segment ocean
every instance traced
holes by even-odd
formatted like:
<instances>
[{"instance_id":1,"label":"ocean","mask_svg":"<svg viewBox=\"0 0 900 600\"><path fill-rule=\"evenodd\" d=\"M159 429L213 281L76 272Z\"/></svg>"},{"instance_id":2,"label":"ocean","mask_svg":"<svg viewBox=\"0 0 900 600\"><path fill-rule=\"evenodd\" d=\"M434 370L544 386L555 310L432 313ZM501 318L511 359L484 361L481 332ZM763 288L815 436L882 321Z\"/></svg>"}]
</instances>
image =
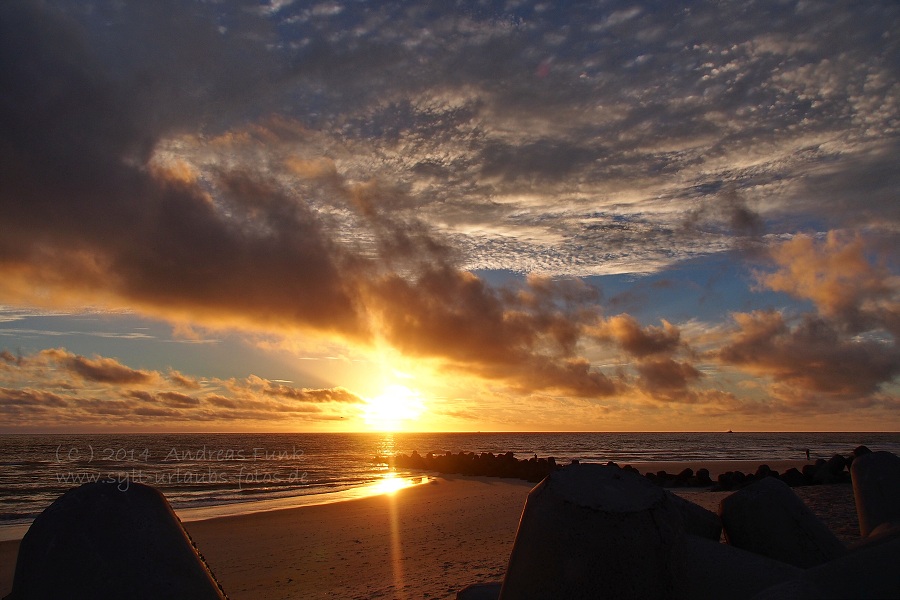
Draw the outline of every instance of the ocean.
<instances>
[{"instance_id":1,"label":"ocean","mask_svg":"<svg viewBox=\"0 0 900 600\"><path fill-rule=\"evenodd\" d=\"M615 461L621 464L644 462L723 460L766 461L804 459L807 448L814 458L828 458L837 453L846 455L859 445L900 454L900 433L738 433L453 433L256 434L0 435L0 529L26 524L66 490L89 481L113 481L124 487L136 481L159 487L179 514L216 516L246 512L256 506L289 506L343 500L377 490L386 477L422 477L414 472L390 473L387 466L372 459L400 453L514 452L518 458L555 456L558 463Z\"/></svg>"}]
</instances>

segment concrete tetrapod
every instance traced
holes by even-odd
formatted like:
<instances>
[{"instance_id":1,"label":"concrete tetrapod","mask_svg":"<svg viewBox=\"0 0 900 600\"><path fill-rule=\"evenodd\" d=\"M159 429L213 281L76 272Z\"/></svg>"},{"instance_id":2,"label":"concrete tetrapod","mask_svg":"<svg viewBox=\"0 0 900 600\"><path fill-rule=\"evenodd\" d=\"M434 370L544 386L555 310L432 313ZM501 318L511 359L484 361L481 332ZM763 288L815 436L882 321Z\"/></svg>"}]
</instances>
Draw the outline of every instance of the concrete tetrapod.
<instances>
[{"instance_id":1,"label":"concrete tetrapod","mask_svg":"<svg viewBox=\"0 0 900 600\"><path fill-rule=\"evenodd\" d=\"M858 456L851 465L851 475L861 536L866 537L881 524L900 520L900 457L888 452L880 451Z\"/></svg>"},{"instance_id":2,"label":"concrete tetrapod","mask_svg":"<svg viewBox=\"0 0 900 600\"><path fill-rule=\"evenodd\" d=\"M766 477L724 498L720 504L720 515L728 544L798 567L807 568L827 562L845 554L846 548L785 483L772 477Z\"/></svg>"},{"instance_id":3,"label":"concrete tetrapod","mask_svg":"<svg viewBox=\"0 0 900 600\"><path fill-rule=\"evenodd\" d=\"M774 586L754 596L752 600L841 600L852 598L857 600L870 599L900 599L900 539L894 539L887 542L853 552L831 562L803 571L799 577Z\"/></svg>"},{"instance_id":4,"label":"concrete tetrapod","mask_svg":"<svg viewBox=\"0 0 900 600\"><path fill-rule=\"evenodd\" d=\"M517 600L563 598L583 598L650 599L682 596L685 534L682 517L669 495L640 475L614 467L591 464L575 464L554 472L530 492L523 511L500 596L501 600Z\"/></svg>"},{"instance_id":5,"label":"concrete tetrapod","mask_svg":"<svg viewBox=\"0 0 900 600\"><path fill-rule=\"evenodd\" d=\"M164 496L154 488L133 482L121 483L88 483L68 491L55 501L36 518L20 543L12 591L6 600L26 600L50 598L83 599L125 598L138 599L183 598L221 600L226 597L196 549Z\"/></svg>"}]
</instances>

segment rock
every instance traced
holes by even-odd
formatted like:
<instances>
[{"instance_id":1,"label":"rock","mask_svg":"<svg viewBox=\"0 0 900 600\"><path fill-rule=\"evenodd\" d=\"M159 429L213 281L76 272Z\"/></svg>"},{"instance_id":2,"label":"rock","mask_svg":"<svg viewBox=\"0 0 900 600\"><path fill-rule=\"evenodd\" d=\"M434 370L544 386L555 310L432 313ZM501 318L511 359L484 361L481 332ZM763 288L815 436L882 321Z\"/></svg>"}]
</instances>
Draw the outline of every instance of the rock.
<instances>
[{"instance_id":1,"label":"rock","mask_svg":"<svg viewBox=\"0 0 900 600\"><path fill-rule=\"evenodd\" d=\"M557 598L668 598L681 595L679 586L683 584L684 556L684 528L681 515L670 495L643 477L622 469L593 464L582 464L553 472L529 494L523 511L500 597L506 600Z\"/></svg>"},{"instance_id":2,"label":"rock","mask_svg":"<svg viewBox=\"0 0 900 600\"><path fill-rule=\"evenodd\" d=\"M502 582L496 582L494 583L481 583L469 585L456 593L456 600L497 600L500 596Z\"/></svg>"},{"instance_id":3,"label":"rock","mask_svg":"<svg viewBox=\"0 0 900 600\"><path fill-rule=\"evenodd\" d=\"M814 465L812 473L813 483L818 484L830 484L837 483L839 480L837 475L833 471L828 461L819 458Z\"/></svg>"},{"instance_id":4,"label":"rock","mask_svg":"<svg viewBox=\"0 0 900 600\"><path fill-rule=\"evenodd\" d=\"M695 600L727 598L731 600L746 599L776 584L797 578L803 572L799 568L730 546L688 534L686 538L686 569L684 573L686 589L683 598Z\"/></svg>"},{"instance_id":5,"label":"rock","mask_svg":"<svg viewBox=\"0 0 900 600\"><path fill-rule=\"evenodd\" d=\"M702 486L711 486L713 483L711 479L709 470L705 468L702 468L697 471L696 476L696 481L697 485Z\"/></svg>"},{"instance_id":6,"label":"rock","mask_svg":"<svg viewBox=\"0 0 900 600\"><path fill-rule=\"evenodd\" d=\"M717 542L721 539L722 529L721 521L718 515L688 500L674 494L670 494L672 501L682 516L686 533L705 538Z\"/></svg>"},{"instance_id":7,"label":"rock","mask_svg":"<svg viewBox=\"0 0 900 600\"><path fill-rule=\"evenodd\" d=\"M226 597L163 495L152 487L132 482L124 484L98 482L86 484L68 491L56 500L35 519L20 544L10 600L27 600L41 598L93 599L110 598L158 599L171 598L222 599Z\"/></svg>"},{"instance_id":8,"label":"rock","mask_svg":"<svg viewBox=\"0 0 900 600\"><path fill-rule=\"evenodd\" d=\"M900 571L897 567L900 560L900 539L895 539L889 542L850 553L843 557L803 572L799 577L774 586L754 596L754 600L808 600L853 598L860 599L900 598Z\"/></svg>"},{"instance_id":9,"label":"rock","mask_svg":"<svg viewBox=\"0 0 900 600\"><path fill-rule=\"evenodd\" d=\"M868 447L864 445L860 445L853 450L850 456L855 459L861 456L872 453L872 452Z\"/></svg>"},{"instance_id":10,"label":"rock","mask_svg":"<svg viewBox=\"0 0 900 600\"><path fill-rule=\"evenodd\" d=\"M829 468L834 475L839 478L844 471L847 466L847 459L843 456L839 454L835 454L829 459L827 463Z\"/></svg>"},{"instance_id":11,"label":"rock","mask_svg":"<svg viewBox=\"0 0 900 600\"><path fill-rule=\"evenodd\" d=\"M888 452L879 451L858 456L852 463L851 474L861 535L865 537L881 523L900 520L900 457Z\"/></svg>"},{"instance_id":12,"label":"rock","mask_svg":"<svg viewBox=\"0 0 900 600\"><path fill-rule=\"evenodd\" d=\"M724 473L719 474L717 478L717 490L722 490L726 491L731 490L734 486L734 472L729 471Z\"/></svg>"},{"instance_id":13,"label":"rock","mask_svg":"<svg viewBox=\"0 0 900 600\"><path fill-rule=\"evenodd\" d=\"M796 487L806 485L806 480L801 472L795 468L790 468L782 474L781 479L784 482L790 487Z\"/></svg>"},{"instance_id":14,"label":"rock","mask_svg":"<svg viewBox=\"0 0 900 600\"><path fill-rule=\"evenodd\" d=\"M757 469L754 476L757 480L765 477L772 476L773 472L769 466L765 464L760 464ZM774 474L777 476L777 473Z\"/></svg>"},{"instance_id":15,"label":"rock","mask_svg":"<svg viewBox=\"0 0 900 600\"><path fill-rule=\"evenodd\" d=\"M685 486L690 485L692 480L694 476L694 471L690 468L685 468L675 476L675 485L680 486Z\"/></svg>"},{"instance_id":16,"label":"rock","mask_svg":"<svg viewBox=\"0 0 900 600\"><path fill-rule=\"evenodd\" d=\"M814 485L815 481L816 466L807 464L802 467L802 474L807 485Z\"/></svg>"},{"instance_id":17,"label":"rock","mask_svg":"<svg viewBox=\"0 0 900 600\"><path fill-rule=\"evenodd\" d=\"M830 530L814 515L797 495L783 482L776 478L766 477L723 499L719 511L727 541L731 545L799 567L806 568L818 565L843 555L847 550Z\"/></svg>"}]
</instances>

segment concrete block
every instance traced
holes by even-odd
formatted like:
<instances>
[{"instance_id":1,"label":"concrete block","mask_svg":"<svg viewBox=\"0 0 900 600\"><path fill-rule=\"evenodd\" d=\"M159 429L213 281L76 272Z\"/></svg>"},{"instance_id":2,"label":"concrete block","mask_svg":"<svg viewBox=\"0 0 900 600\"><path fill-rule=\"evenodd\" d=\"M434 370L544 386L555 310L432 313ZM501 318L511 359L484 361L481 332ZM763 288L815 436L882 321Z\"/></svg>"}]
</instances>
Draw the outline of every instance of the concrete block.
<instances>
[{"instance_id":1,"label":"concrete block","mask_svg":"<svg viewBox=\"0 0 900 600\"><path fill-rule=\"evenodd\" d=\"M874 529L884 522L900 521L900 457L889 452L880 451L861 455L854 459L851 466L851 475L861 534L865 538Z\"/></svg>"},{"instance_id":2,"label":"concrete block","mask_svg":"<svg viewBox=\"0 0 900 600\"><path fill-rule=\"evenodd\" d=\"M493 582L491 583L480 583L470 585L457 592L456 600L498 600L503 582Z\"/></svg>"},{"instance_id":3,"label":"concrete block","mask_svg":"<svg viewBox=\"0 0 900 600\"><path fill-rule=\"evenodd\" d=\"M683 580L684 536L683 519L669 494L643 477L623 469L593 464L569 465L551 474L529 494L524 508L500 597L504 600L603 598L628 599L646 599L678 597Z\"/></svg>"},{"instance_id":4,"label":"concrete block","mask_svg":"<svg viewBox=\"0 0 900 600\"><path fill-rule=\"evenodd\" d=\"M682 516L686 533L706 538L717 542L721 539L722 529L721 521L718 515L686 499L668 492L673 503Z\"/></svg>"},{"instance_id":5,"label":"concrete block","mask_svg":"<svg viewBox=\"0 0 900 600\"><path fill-rule=\"evenodd\" d=\"M226 597L163 495L152 487L131 482L124 486L114 483L90 483L66 492L35 519L20 544L12 591L8 598L12 600L55 598L79 599L124 598L138 599L183 598L221 600Z\"/></svg>"},{"instance_id":6,"label":"concrete block","mask_svg":"<svg viewBox=\"0 0 900 600\"><path fill-rule=\"evenodd\" d=\"M845 554L846 548L830 530L816 517L796 494L783 482L774 478L766 477L723 499L720 505L720 514L726 539L731 545L802 568L812 567L832 560Z\"/></svg>"},{"instance_id":7,"label":"concrete block","mask_svg":"<svg viewBox=\"0 0 900 600\"><path fill-rule=\"evenodd\" d=\"M805 571L797 578L774 586L754 596L754 600L840 600L851 598L859 600L868 599L895 599L900 597L900 538L856 551L833 561Z\"/></svg>"},{"instance_id":8,"label":"concrete block","mask_svg":"<svg viewBox=\"0 0 900 600\"><path fill-rule=\"evenodd\" d=\"M697 536L688 535L686 539L685 591L682 597L686 600L718 600L724 598L731 600L749 599L758 593L779 583L791 580L800 576L803 571L797 567L737 548Z\"/></svg>"}]
</instances>

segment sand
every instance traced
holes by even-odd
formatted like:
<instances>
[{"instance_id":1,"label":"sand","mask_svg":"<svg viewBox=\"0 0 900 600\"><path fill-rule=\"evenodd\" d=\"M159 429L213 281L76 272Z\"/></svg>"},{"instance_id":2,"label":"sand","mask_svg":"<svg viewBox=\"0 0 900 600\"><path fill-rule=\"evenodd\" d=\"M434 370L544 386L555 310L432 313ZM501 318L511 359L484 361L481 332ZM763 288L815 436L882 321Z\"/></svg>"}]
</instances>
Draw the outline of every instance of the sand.
<instances>
[{"instance_id":1,"label":"sand","mask_svg":"<svg viewBox=\"0 0 900 600\"><path fill-rule=\"evenodd\" d=\"M502 580L524 502L532 484L520 480L441 476L428 483L404 489L393 494L318 506L311 506L185 523L186 527L231 599L237 600L261 598L454 598L457 590L471 583ZM859 537L850 484L795 488L796 493L848 544ZM10 591L18 542L0 542L0 598ZM678 491L681 495L714 511L727 492Z\"/></svg>"}]
</instances>

